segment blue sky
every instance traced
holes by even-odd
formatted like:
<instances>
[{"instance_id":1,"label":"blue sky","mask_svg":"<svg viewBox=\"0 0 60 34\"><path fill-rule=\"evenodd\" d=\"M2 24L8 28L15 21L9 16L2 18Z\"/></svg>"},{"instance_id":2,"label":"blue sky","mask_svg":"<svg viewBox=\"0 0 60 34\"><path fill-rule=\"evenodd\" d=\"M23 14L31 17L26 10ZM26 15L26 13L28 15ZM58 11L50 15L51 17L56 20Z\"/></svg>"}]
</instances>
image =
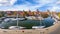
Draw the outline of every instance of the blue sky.
<instances>
[{"instance_id":1,"label":"blue sky","mask_svg":"<svg viewBox=\"0 0 60 34\"><path fill-rule=\"evenodd\" d=\"M33 11L36 11L34 10L38 9L42 11L46 11L47 9L51 11L60 11L60 0L0 0L0 10L10 10L14 11L15 10L24 10L28 11L29 9Z\"/></svg>"}]
</instances>

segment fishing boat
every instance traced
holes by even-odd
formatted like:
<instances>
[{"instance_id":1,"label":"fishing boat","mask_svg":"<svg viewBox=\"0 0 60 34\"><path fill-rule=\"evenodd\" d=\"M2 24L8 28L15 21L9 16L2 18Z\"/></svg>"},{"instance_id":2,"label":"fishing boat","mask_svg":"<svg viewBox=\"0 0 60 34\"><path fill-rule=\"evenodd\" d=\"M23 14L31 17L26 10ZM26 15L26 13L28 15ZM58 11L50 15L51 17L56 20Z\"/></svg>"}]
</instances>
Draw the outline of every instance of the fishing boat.
<instances>
[{"instance_id":1,"label":"fishing boat","mask_svg":"<svg viewBox=\"0 0 60 34\"><path fill-rule=\"evenodd\" d=\"M36 19L40 20L40 23L39 24L40 24L39 26L33 26L32 28L34 29L40 29L40 28L44 28L45 27L45 23L42 24L42 22L41 21L44 20L43 17L39 16L36 17ZM44 24L44 25L43 25Z\"/></svg>"}]
</instances>

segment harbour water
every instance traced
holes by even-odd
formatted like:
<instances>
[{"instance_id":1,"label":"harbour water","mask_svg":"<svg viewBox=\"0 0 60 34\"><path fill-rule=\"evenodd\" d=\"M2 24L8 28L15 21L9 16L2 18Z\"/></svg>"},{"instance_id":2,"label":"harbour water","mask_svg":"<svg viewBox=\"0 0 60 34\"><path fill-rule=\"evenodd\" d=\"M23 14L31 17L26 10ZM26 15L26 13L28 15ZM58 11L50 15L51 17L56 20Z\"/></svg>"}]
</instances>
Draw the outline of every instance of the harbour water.
<instances>
[{"instance_id":1,"label":"harbour water","mask_svg":"<svg viewBox=\"0 0 60 34\"><path fill-rule=\"evenodd\" d=\"M47 17L49 18L44 18L44 20L22 20L24 21L18 20L18 26L28 27L26 28L29 29L30 28L31 30L32 26L38 26L42 25L40 26L45 26L45 28L53 25L54 21L55 20L50 18L52 17ZM0 27L4 27L6 29L10 27L11 26L17 26L17 20L11 21L13 20L8 20L10 21L5 21L7 22L2 21L2 24L1 22Z\"/></svg>"}]
</instances>

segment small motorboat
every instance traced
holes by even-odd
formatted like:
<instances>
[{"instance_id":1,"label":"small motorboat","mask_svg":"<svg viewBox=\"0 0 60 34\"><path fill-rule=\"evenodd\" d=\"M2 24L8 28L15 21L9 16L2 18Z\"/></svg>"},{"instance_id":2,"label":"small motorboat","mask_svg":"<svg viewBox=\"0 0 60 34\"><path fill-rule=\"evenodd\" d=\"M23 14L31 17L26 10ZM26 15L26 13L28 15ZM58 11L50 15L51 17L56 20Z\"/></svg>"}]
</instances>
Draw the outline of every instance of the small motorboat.
<instances>
[{"instance_id":1,"label":"small motorboat","mask_svg":"<svg viewBox=\"0 0 60 34\"><path fill-rule=\"evenodd\" d=\"M46 26L34 26L31 28L35 29L44 28Z\"/></svg>"},{"instance_id":2,"label":"small motorboat","mask_svg":"<svg viewBox=\"0 0 60 34\"><path fill-rule=\"evenodd\" d=\"M9 29L16 29L14 30L19 29L23 29L27 27L16 26L10 26Z\"/></svg>"}]
</instances>

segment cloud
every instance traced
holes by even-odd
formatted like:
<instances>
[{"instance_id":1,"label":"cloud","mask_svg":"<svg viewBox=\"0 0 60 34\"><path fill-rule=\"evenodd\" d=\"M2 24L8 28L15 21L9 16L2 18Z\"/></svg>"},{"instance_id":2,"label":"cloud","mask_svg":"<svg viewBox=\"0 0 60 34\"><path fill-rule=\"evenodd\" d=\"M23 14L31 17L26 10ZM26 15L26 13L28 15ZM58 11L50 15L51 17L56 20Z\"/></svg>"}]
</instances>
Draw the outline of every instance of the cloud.
<instances>
[{"instance_id":1,"label":"cloud","mask_svg":"<svg viewBox=\"0 0 60 34\"><path fill-rule=\"evenodd\" d=\"M0 0L0 2L2 2L2 3L0 3L0 6L2 6L2 7L0 7L0 10L29 10L30 9L30 10L35 10L40 8L43 7L43 9L41 9L43 11L43 9L46 9L46 10L48 9L52 11L57 11L57 10L60 10L60 6L59 5L60 5L60 1L59 0L33 0L35 2L35 4L34 3L31 3L31 1L29 2L25 0L21 0L22 2L24 2L23 4L19 4L19 5L14 5L16 3L16 1L18 1L18 0L10 0L10 1L7 1L8 0L2 1L2 0ZM4 5L6 5L6 7L3 7ZM46 8L44 8L44 6L46 6ZM5 4L3 4L4 2ZM6 3L5 3L6 2ZM20 3L20 2L19 2ZM3 5L3 6L2 5ZM4 9L3 9L4 8Z\"/></svg>"},{"instance_id":2,"label":"cloud","mask_svg":"<svg viewBox=\"0 0 60 34\"><path fill-rule=\"evenodd\" d=\"M18 0L10 0L10 4L12 5Z\"/></svg>"},{"instance_id":3,"label":"cloud","mask_svg":"<svg viewBox=\"0 0 60 34\"><path fill-rule=\"evenodd\" d=\"M60 11L60 7L58 6L53 6L48 9L51 11Z\"/></svg>"},{"instance_id":4,"label":"cloud","mask_svg":"<svg viewBox=\"0 0 60 34\"><path fill-rule=\"evenodd\" d=\"M24 1L27 3L23 4L23 6L19 5L21 6L18 6L18 10L20 7L20 9L29 10L27 9L34 10L38 9L42 7L44 8L45 5L50 7L46 7L46 11L47 9L51 10L51 11L59 9L59 8L56 9L57 5L56 7L57 4L55 4L59 1L55 0L32 0L34 1L38 4L34 5L33 5L28 2ZM55 6L55 7L54 8L54 6ZM50 8L51 8L52 9L50 9Z\"/></svg>"},{"instance_id":5,"label":"cloud","mask_svg":"<svg viewBox=\"0 0 60 34\"><path fill-rule=\"evenodd\" d=\"M0 6L11 6L18 0L0 0Z\"/></svg>"},{"instance_id":6,"label":"cloud","mask_svg":"<svg viewBox=\"0 0 60 34\"><path fill-rule=\"evenodd\" d=\"M56 4L60 4L60 1L57 1Z\"/></svg>"},{"instance_id":7,"label":"cloud","mask_svg":"<svg viewBox=\"0 0 60 34\"><path fill-rule=\"evenodd\" d=\"M42 0L41 3L42 4L44 4L42 7L44 8L45 4L47 6L50 6L45 8L48 9L51 11L60 11L60 0Z\"/></svg>"}]
</instances>

